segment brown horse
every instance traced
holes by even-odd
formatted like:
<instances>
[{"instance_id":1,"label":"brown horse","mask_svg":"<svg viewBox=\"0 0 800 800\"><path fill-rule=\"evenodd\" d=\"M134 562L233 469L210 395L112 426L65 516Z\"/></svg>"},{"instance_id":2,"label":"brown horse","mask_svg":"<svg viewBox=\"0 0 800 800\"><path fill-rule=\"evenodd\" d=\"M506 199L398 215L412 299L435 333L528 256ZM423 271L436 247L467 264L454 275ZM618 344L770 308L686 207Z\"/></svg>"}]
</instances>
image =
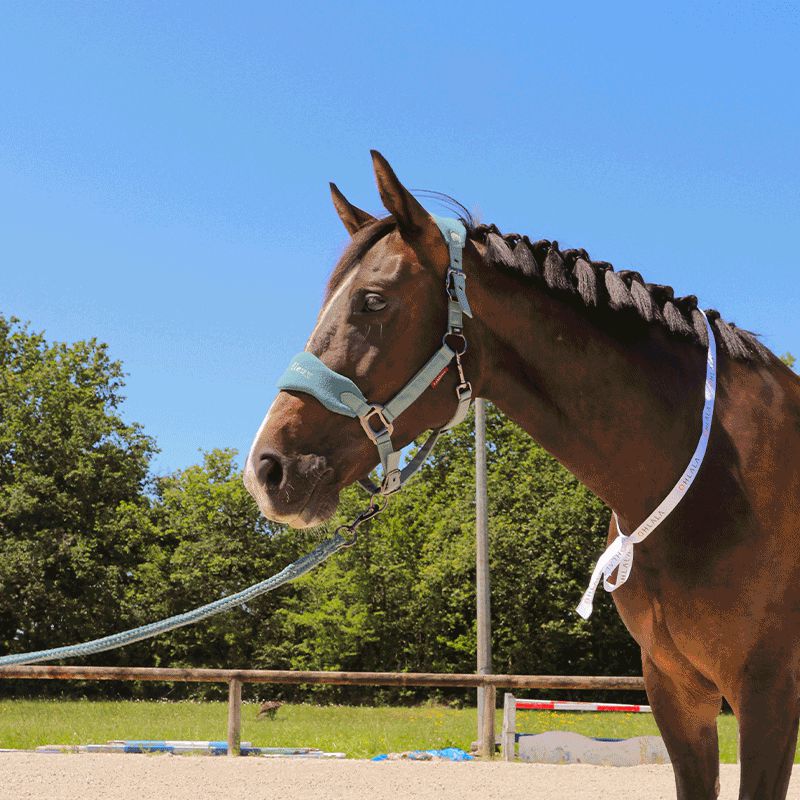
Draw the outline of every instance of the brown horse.
<instances>
[{"instance_id":1,"label":"brown horse","mask_svg":"<svg viewBox=\"0 0 800 800\"><path fill-rule=\"evenodd\" d=\"M640 647L648 696L674 766L678 798L714 798L719 791L716 719L724 696L740 722L741 798L784 798L788 787L798 728L798 657L800 649L800 380L751 335L708 312L718 349L717 401L707 454L693 487L657 531L638 546L630 580L612 595L623 620ZM617 512L623 530L631 531L655 508L685 467L699 436L707 344L705 323L693 297L675 298L670 287L645 284L639 274L591 261L585 250L560 250L556 242L530 240L466 221L468 236L463 259L473 317L464 324L469 346L463 365L476 395L490 399ZM443 290L449 251L434 221L377 152L372 155L380 195L391 216L380 220L353 206L332 186L334 205L353 239L331 276L323 309L305 348L332 369L351 378L368 398L382 402L393 396L439 346L447 315ZM337 507L339 491L374 468L377 453L357 421L332 413L306 393L281 391L259 429L247 462L245 481L266 517L301 528L323 522ZM395 421L393 440L401 446L454 415L456 376L452 369Z\"/></svg>"}]
</instances>

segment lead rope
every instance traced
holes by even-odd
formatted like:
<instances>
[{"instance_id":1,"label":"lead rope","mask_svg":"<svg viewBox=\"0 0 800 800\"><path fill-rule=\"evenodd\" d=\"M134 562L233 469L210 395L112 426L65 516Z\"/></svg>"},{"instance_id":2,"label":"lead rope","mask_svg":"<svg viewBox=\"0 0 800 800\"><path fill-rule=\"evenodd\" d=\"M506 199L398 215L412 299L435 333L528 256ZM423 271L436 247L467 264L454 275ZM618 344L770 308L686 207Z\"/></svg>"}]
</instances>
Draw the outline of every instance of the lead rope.
<instances>
[{"instance_id":1,"label":"lead rope","mask_svg":"<svg viewBox=\"0 0 800 800\"><path fill-rule=\"evenodd\" d=\"M80 657L118 648L159 635L227 611L244 604L308 573L340 550L352 546L356 540L358 527L386 509L387 501L380 502L373 497L367 509L359 513L349 525L343 525L336 529L334 535L320 544L311 552L295 561L276 574L237 593L217 600L193 610L142 626L86 642L26 653L13 654L0 657L0 667L24 665L53 660Z\"/></svg>"}]
</instances>

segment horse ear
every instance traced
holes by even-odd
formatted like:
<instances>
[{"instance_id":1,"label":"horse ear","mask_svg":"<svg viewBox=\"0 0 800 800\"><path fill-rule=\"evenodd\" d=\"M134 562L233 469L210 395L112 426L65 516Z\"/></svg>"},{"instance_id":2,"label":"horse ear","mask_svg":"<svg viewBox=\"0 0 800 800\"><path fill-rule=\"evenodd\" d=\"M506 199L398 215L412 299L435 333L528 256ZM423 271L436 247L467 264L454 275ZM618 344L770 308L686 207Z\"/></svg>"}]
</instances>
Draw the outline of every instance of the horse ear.
<instances>
[{"instance_id":1,"label":"horse ear","mask_svg":"<svg viewBox=\"0 0 800 800\"><path fill-rule=\"evenodd\" d=\"M335 184L331 181L330 186L332 200L339 217L352 237L358 230L377 219L367 212L351 204L341 192Z\"/></svg>"},{"instance_id":2,"label":"horse ear","mask_svg":"<svg viewBox=\"0 0 800 800\"><path fill-rule=\"evenodd\" d=\"M394 216L401 234L408 240L414 240L428 232L435 224L429 214L416 199L401 183L385 158L377 150L371 150L374 170L379 191L382 201L387 210Z\"/></svg>"}]
</instances>

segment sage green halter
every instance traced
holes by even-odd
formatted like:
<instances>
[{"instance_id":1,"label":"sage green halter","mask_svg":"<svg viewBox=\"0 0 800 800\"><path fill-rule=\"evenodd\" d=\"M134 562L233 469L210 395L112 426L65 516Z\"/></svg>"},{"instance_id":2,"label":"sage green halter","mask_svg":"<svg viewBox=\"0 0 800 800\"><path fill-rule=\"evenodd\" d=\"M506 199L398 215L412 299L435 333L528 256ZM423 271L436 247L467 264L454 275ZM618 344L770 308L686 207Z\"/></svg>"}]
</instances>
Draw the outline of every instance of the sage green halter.
<instances>
[{"instance_id":1,"label":"sage green halter","mask_svg":"<svg viewBox=\"0 0 800 800\"><path fill-rule=\"evenodd\" d=\"M432 215L449 248L450 264L446 274L445 289L448 305L448 323L441 345L426 363L391 400L384 404L370 403L351 379L331 369L312 353L302 352L296 355L278 382L278 389L310 394L330 411L359 420L365 433L377 447L383 471L383 479L379 488L366 479L359 482L372 494L390 495L400 489L423 464L442 432L455 426L465 418L472 400L472 386L464 377L461 359L468 345L463 330L463 316L473 317L466 294L466 279L462 263L463 249L466 242L466 229L459 220ZM445 368L455 360L460 383L456 386L456 409L448 424L433 430L414 458L404 467L400 468L401 450L395 448L391 440L394 421L426 391Z\"/></svg>"}]
</instances>

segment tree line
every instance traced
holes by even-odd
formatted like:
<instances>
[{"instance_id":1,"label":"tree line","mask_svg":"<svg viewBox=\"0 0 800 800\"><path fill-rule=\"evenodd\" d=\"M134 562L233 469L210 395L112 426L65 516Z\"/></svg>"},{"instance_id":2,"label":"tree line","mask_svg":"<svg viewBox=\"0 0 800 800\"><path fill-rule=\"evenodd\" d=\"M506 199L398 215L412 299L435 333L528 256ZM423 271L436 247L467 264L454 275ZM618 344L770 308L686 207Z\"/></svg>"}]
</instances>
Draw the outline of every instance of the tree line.
<instances>
[{"instance_id":1,"label":"tree line","mask_svg":"<svg viewBox=\"0 0 800 800\"><path fill-rule=\"evenodd\" d=\"M93 339L70 344L51 342L14 318L0 315L0 653L22 652L84 641L182 612L262 580L312 548L324 536L364 506L364 496L357 487L346 490L336 517L323 529L295 531L265 520L244 488L235 450L219 449L203 454L202 462L167 475L153 475L151 465L157 443L138 425L122 418L124 371L103 343ZM351 549L341 552L308 576L233 611L142 643L90 657L93 664L283 669L469 672L475 669L474 435L471 417L449 435L423 469ZM604 543L610 511L513 423L490 405L487 420L491 588L494 664L496 673L639 674L639 653L606 596L602 596L589 623L573 612ZM347 700L412 700L431 694L420 690L283 686L273 696ZM61 684L48 691L143 696L210 695L219 690L209 685ZM3 682L0 693L43 692L43 685ZM450 692L457 701L468 693Z\"/></svg>"}]
</instances>

